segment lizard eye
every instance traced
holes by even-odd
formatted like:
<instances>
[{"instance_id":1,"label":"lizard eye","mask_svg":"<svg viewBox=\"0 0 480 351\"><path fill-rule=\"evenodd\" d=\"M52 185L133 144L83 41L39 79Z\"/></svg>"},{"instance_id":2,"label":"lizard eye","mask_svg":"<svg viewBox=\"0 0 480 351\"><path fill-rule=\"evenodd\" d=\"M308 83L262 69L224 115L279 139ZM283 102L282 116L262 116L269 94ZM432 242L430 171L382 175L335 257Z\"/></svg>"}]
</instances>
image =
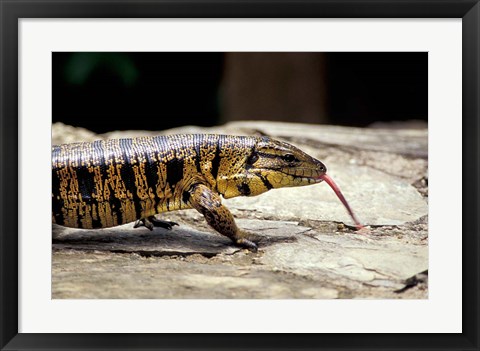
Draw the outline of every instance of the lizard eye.
<instances>
[{"instance_id":1,"label":"lizard eye","mask_svg":"<svg viewBox=\"0 0 480 351\"><path fill-rule=\"evenodd\" d=\"M296 160L295 156L292 154L287 154L282 157L284 161L285 160L287 162L292 162Z\"/></svg>"},{"instance_id":2,"label":"lizard eye","mask_svg":"<svg viewBox=\"0 0 480 351\"><path fill-rule=\"evenodd\" d=\"M252 154L251 154L249 158L247 160L247 164L249 165L253 165L259 158L258 154L254 153Z\"/></svg>"}]
</instances>

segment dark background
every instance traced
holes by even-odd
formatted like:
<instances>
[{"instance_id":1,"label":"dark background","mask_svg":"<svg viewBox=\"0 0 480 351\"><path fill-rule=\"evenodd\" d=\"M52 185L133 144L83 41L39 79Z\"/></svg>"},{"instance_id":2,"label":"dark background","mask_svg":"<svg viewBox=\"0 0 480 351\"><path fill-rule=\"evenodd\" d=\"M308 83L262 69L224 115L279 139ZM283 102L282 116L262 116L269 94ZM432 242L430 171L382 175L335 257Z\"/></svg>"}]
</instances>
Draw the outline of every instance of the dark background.
<instances>
[{"instance_id":1,"label":"dark background","mask_svg":"<svg viewBox=\"0 0 480 351\"><path fill-rule=\"evenodd\" d=\"M133 129L160 130L188 124L210 126L234 120L269 120L361 126L368 126L380 122L421 120L425 123L407 124L402 126L426 126L428 111L428 53L147 53L55 52L53 56L53 121L86 128L96 132Z\"/></svg>"}]
</instances>

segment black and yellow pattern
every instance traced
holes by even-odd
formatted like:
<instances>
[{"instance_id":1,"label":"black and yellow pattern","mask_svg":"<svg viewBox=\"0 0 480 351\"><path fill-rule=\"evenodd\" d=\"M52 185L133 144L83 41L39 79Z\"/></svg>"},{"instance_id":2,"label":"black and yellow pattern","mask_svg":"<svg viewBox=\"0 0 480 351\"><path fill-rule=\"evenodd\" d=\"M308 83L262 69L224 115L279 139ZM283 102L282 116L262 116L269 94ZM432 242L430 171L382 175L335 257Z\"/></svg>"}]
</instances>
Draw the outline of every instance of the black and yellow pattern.
<instances>
[{"instance_id":1,"label":"black and yellow pattern","mask_svg":"<svg viewBox=\"0 0 480 351\"><path fill-rule=\"evenodd\" d=\"M146 221L156 214L168 211L195 208L204 215L210 225L222 234L228 236L238 245L256 248L255 244L247 239L247 234L237 228L232 215L221 203L220 194L225 198L240 196L254 196L275 188L306 185L321 182L319 176L327 171L322 163L289 144L264 137L252 137L221 135L192 134L105 140L52 146L52 223L70 227L91 229L110 227L140 220Z\"/></svg>"}]
</instances>

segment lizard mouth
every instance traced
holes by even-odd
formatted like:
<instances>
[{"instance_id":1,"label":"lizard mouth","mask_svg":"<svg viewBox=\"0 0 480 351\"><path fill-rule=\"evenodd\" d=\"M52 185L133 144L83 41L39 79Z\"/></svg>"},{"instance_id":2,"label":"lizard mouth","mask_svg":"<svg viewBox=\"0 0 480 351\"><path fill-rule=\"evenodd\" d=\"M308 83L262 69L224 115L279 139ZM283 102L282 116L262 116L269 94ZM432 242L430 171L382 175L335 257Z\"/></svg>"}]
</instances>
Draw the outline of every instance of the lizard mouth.
<instances>
[{"instance_id":1,"label":"lizard mouth","mask_svg":"<svg viewBox=\"0 0 480 351\"><path fill-rule=\"evenodd\" d=\"M355 224L358 231L364 227L355 215L353 211L343 195L340 189L336 183L326 174L321 174L317 179L321 181L324 180L332 189L343 204L347 210Z\"/></svg>"},{"instance_id":2,"label":"lizard mouth","mask_svg":"<svg viewBox=\"0 0 480 351\"><path fill-rule=\"evenodd\" d=\"M317 169L306 167L296 167L295 169L287 168L279 170L276 170L288 176L292 176L296 178L300 178L303 180L307 180L316 183L323 181L323 178L321 178L324 173L325 172L322 172Z\"/></svg>"}]
</instances>

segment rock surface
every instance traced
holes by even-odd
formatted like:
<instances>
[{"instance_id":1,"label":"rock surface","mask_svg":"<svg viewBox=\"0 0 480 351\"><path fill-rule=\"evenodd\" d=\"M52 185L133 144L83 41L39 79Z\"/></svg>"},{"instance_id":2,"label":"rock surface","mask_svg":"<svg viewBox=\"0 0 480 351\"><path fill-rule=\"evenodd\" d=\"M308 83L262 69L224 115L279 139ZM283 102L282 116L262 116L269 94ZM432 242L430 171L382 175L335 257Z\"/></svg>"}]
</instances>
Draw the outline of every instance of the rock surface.
<instances>
[{"instance_id":1,"label":"rock surface","mask_svg":"<svg viewBox=\"0 0 480 351\"><path fill-rule=\"evenodd\" d=\"M194 132L246 135L267 135L290 142L325 163L331 176L341 188L352 207L363 223L370 226L370 232L359 234L351 229L352 223L343 206L327 184L319 184L307 187L277 189L256 197L223 200L236 218L238 226L260 235L259 251L255 253L233 247L228 240L209 228L200 214L193 210L179 211L158 215L163 219L180 223L171 230L156 228L152 233L144 228L133 229L133 224L99 230L82 230L53 226L52 298L322 298L428 298L428 200L427 130L368 129L269 122L252 122L244 121L213 128L185 127L158 133L145 131L113 132L102 135L60 124L53 125L53 142L58 143L107 138Z\"/></svg>"}]
</instances>

